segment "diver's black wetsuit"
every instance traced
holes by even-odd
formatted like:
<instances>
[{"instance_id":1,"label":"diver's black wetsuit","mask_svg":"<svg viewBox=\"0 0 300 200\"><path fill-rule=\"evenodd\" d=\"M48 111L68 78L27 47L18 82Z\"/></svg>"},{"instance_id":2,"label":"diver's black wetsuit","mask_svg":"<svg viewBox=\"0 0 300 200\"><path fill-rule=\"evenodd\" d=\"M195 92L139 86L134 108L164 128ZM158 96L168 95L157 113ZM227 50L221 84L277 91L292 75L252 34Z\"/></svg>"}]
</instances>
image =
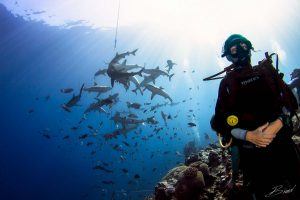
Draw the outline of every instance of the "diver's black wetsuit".
<instances>
[{"instance_id":1,"label":"diver's black wetsuit","mask_svg":"<svg viewBox=\"0 0 300 200\"><path fill-rule=\"evenodd\" d=\"M279 78L274 78L276 74L274 69L266 73L258 67L254 73L250 65L231 72L227 74L220 84L218 98L215 111L215 127L217 131L225 134L229 134L233 128L239 128L247 130L253 130L267 122L271 122L279 118L282 114L282 103L279 96L269 84L276 85L282 80ZM285 123L272 142L265 148L258 148L252 143L242 140L237 141L241 156L240 160L244 178L244 184L249 186L250 190L255 194L256 199L300 199L300 171L299 156L294 143L291 138L292 134L292 129ZM239 120L237 125L233 126L228 125L226 119L231 115L236 116Z\"/></svg>"}]
</instances>

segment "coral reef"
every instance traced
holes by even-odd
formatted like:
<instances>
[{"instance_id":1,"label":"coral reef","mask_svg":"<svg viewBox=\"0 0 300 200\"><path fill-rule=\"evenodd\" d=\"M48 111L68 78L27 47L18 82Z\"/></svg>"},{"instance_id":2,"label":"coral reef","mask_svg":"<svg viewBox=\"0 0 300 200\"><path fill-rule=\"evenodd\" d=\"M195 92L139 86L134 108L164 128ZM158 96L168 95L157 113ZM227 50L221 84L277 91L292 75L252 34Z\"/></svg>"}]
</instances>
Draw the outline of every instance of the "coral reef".
<instances>
[{"instance_id":1,"label":"coral reef","mask_svg":"<svg viewBox=\"0 0 300 200\"><path fill-rule=\"evenodd\" d=\"M175 193L175 198L178 200L196 200L198 199L201 192L205 185L204 179L203 175L201 171L198 171L198 169L194 167L188 167L187 169L183 171L181 176L176 184Z\"/></svg>"},{"instance_id":2,"label":"coral reef","mask_svg":"<svg viewBox=\"0 0 300 200\"><path fill-rule=\"evenodd\" d=\"M228 167L231 166L230 156L227 151L225 151L217 145L211 145L205 149L200 150L197 154L193 154L185 158L185 165L178 166L170 170L157 185L155 188L155 200L188 200L211 199L222 199L226 198L230 195L226 187L231 178Z\"/></svg>"},{"instance_id":3,"label":"coral reef","mask_svg":"<svg viewBox=\"0 0 300 200\"><path fill-rule=\"evenodd\" d=\"M250 195L248 191L242 186L242 176L240 173L234 185L231 181L232 176L231 169L231 158L229 151L225 150L216 144L211 144L205 149L203 149L198 152L185 157L185 164L176 167L170 170L155 187L155 192L154 196L148 198L147 200L225 200L234 200L239 199L248 200ZM300 133L293 136L293 139L300 151Z\"/></svg>"}]
</instances>

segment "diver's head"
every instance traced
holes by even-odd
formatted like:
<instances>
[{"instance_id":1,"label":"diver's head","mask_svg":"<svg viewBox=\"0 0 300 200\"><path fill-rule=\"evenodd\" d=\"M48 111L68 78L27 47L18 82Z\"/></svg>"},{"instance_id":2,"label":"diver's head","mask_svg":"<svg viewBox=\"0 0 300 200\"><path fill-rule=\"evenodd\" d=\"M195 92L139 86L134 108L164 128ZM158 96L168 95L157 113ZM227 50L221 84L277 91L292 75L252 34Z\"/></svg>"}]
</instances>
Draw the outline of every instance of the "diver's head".
<instances>
[{"instance_id":1,"label":"diver's head","mask_svg":"<svg viewBox=\"0 0 300 200\"><path fill-rule=\"evenodd\" d=\"M296 68L298 69L294 69L290 75L291 79L298 78L300 77L300 69Z\"/></svg>"},{"instance_id":2,"label":"diver's head","mask_svg":"<svg viewBox=\"0 0 300 200\"><path fill-rule=\"evenodd\" d=\"M227 39L224 44L222 57L225 57L226 55L227 60L233 63L238 66L244 66L250 64L251 59L251 50L253 50L253 48L251 42L240 34L231 34Z\"/></svg>"}]
</instances>

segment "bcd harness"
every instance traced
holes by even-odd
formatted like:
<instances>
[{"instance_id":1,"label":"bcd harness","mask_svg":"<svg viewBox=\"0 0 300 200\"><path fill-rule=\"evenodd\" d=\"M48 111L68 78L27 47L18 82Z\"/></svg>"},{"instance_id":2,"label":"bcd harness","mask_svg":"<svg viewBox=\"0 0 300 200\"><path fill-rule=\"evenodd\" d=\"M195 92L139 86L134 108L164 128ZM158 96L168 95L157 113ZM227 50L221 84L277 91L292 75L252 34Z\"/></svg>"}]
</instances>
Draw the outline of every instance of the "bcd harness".
<instances>
[{"instance_id":1,"label":"bcd harness","mask_svg":"<svg viewBox=\"0 0 300 200\"><path fill-rule=\"evenodd\" d=\"M299 121L297 113L298 105L297 101L293 94L287 85L282 81L275 81L275 85L269 86L271 87L273 92L275 93L279 93L279 100L282 106L284 106L289 113L289 117L284 117L283 121L284 120L288 120L291 121L292 116L296 116ZM257 67L256 68L260 69L261 67L262 71L267 71L263 69L265 69L272 66L274 72L274 68L272 64L272 56L276 54L276 73L271 74L269 73L270 76L275 76L273 77L268 77L265 79L273 79L275 80L279 78L282 79L284 74L280 73L279 74L278 65L278 56L275 52L269 55L267 51L265 54L265 59L259 62ZM234 71L236 66L232 63L231 65L227 67L222 71L213 75L203 79L203 81L206 81L220 79L225 78L223 77L218 76L226 72L226 76L229 73ZM232 141L232 136L226 144L223 144L221 136L222 135L219 131L218 134L218 139L220 144L222 148L227 148L231 145ZM268 75L267 73L266 76Z\"/></svg>"}]
</instances>

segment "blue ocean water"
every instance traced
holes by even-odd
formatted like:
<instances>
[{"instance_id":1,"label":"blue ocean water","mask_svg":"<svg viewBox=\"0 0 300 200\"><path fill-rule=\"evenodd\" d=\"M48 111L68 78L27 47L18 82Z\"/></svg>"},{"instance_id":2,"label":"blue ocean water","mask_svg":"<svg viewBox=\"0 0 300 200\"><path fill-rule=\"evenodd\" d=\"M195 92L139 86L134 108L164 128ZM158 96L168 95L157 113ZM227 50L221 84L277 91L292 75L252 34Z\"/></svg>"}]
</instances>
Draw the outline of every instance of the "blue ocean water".
<instances>
[{"instance_id":1,"label":"blue ocean water","mask_svg":"<svg viewBox=\"0 0 300 200\"><path fill-rule=\"evenodd\" d=\"M26 20L19 16L15 16L0 3L0 104L1 108L0 135L0 199L8 200L41 199L45 200L80 199L141 199L154 192L154 186L168 171L179 163L184 162L183 149L188 142L195 140L199 148L205 147L211 142L216 142L216 134L210 129L209 121L214 109L219 81L203 82L203 78L219 71L215 58L215 50L211 47L199 47L195 43L184 56L177 46L171 41L158 35L153 34L154 45L143 39L144 27L120 27L117 50L113 50L114 30L100 30L82 26L69 29L47 25L41 22ZM71 98L73 93L78 94L82 84L92 86L96 80L97 84L110 85L110 80L106 75L94 78L94 74L100 67L104 69L117 52L122 53L139 48L135 56L128 57L127 63L140 65L149 68L164 67L169 59L179 64L174 66L174 76L171 81L161 76L154 85L161 86L169 93L176 105L166 105L156 109L156 112L150 110L151 106L169 101L159 96L150 99L150 92L145 91L143 96L132 92L133 84L127 92L122 85L116 83L113 90L99 96L105 98L115 93L119 93L120 101L111 108L106 107L109 115L93 112L87 114L87 119L79 124L85 110L91 103L95 102L96 94L84 92L78 106L72 107L70 114L60 107ZM147 124L139 125L137 129L128 133L106 141L103 136L119 128L110 118L117 112L130 112L134 112L140 120L153 116L160 122L156 126ZM293 34L289 38L282 29L277 32L278 36L288 47L287 54L296 56L300 41L296 28L292 28ZM288 75L299 62L296 58L281 70L286 74L285 80L289 79ZM126 101L142 103L142 110L127 109ZM74 92L64 95L60 90L68 87L74 88ZM160 112L170 115L166 126ZM266 50L269 46L268 42L257 39ZM190 61L187 69L181 65L186 58ZM99 164L106 170L92 169ZM189 122L195 123L196 127L188 127ZM255 59L260 59L262 55L254 55ZM163 128L156 134L155 128ZM88 138L79 138L86 133ZM136 76L141 81L142 77Z\"/></svg>"},{"instance_id":2,"label":"blue ocean water","mask_svg":"<svg viewBox=\"0 0 300 200\"><path fill-rule=\"evenodd\" d=\"M105 97L118 91L120 102L110 110L110 117L100 113L89 113L87 119L81 123L78 130L71 130L72 127L77 126L87 106L94 101L95 95L84 92L79 106L72 109L71 113L66 112L60 107L72 97L72 93L68 94L61 93L60 89L68 87L74 88L74 93L78 94L81 84L92 85L94 81L93 76L96 71L112 59L114 55L112 43L114 39L113 31L101 32L84 27L70 29L66 30L36 22L26 21L22 18L14 16L1 5L1 59L1 140L0 144L1 152L0 174L1 178L0 199L110 199L114 190L116 199L141 199L144 195L153 193L154 187L166 172L179 162L184 162L182 152L185 143L192 140L197 140L198 144L203 146L209 141L199 140L200 135L209 130L206 119L201 123L199 119L200 111L204 111L198 101L199 90L192 91L183 83L172 88L173 81L180 81L180 77L175 77L170 83L167 78L158 79L157 84L163 86L178 105L158 108L156 113L143 111L158 103L162 104L167 101L157 95L151 102L150 93L145 92L144 96L131 92L132 86L127 92L120 84L116 84L112 91L99 97ZM144 125L139 126L136 131L109 141L105 141L102 135L111 132L117 128L110 118L116 111L128 111L126 101L141 103L144 110L134 112L142 119L153 116L160 122L158 126L164 129L152 137L154 126ZM139 48L136 58L128 58L128 62L144 65L145 60L163 66L170 57L161 55L161 50L151 49L145 49L135 42L129 46L120 43L120 53ZM204 128L196 131L186 125L189 121L188 115L195 115L197 123ZM84 140L78 137L86 133L90 135L89 125L98 130L97 136L90 136ZM165 126L161 116L161 111L174 117L177 113L178 118L168 119L168 126ZM92 169L98 164L103 165L103 162L108 165L107 169L114 171L110 173ZM131 35L130 31L122 30L126 33L121 36L132 42L140 30ZM106 76L96 77L96 82L110 86L110 81ZM102 181L113 181L115 184L103 184ZM114 150L114 145L120 145L120 150ZM121 169L127 169L129 173L124 173ZM125 141L131 145L127 147L123 142ZM96 155L91 155L91 151L96 151ZM133 178L137 173L141 178ZM62 138L69 134L69 139ZM88 147L87 142L94 142ZM176 155L176 150L182 154ZM104 123L100 129L100 122Z\"/></svg>"}]
</instances>

